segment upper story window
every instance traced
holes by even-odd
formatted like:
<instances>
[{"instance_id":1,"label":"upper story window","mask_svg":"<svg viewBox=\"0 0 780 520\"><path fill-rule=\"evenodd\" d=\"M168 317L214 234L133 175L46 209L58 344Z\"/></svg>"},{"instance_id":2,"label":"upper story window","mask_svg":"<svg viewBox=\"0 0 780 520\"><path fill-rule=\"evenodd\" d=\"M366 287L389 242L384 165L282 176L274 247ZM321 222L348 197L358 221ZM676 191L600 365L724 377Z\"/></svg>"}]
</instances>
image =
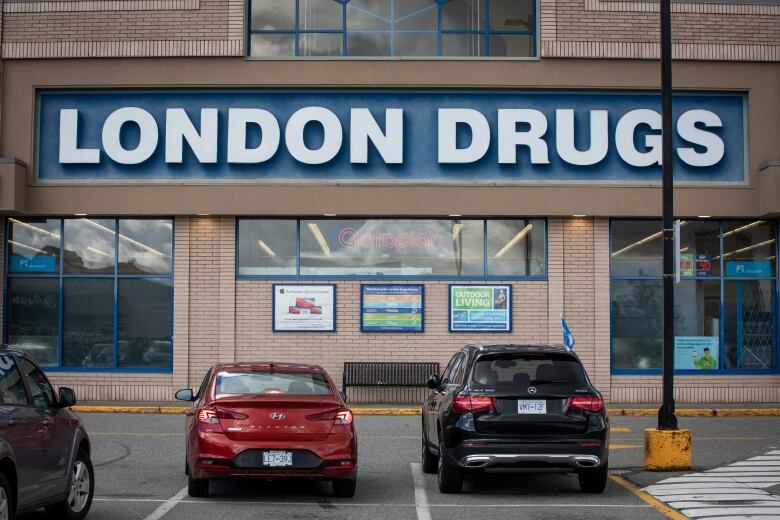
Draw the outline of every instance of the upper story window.
<instances>
[{"instance_id":1,"label":"upper story window","mask_svg":"<svg viewBox=\"0 0 780 520\"><path fill-rule=\"evenodd\" d=\"M535 55L535 4L533 0L250 0L249 55L255 57L327 56L356 56L379 57L395 56L504 57L530 57Z\"/></svg>"}]
</instances>

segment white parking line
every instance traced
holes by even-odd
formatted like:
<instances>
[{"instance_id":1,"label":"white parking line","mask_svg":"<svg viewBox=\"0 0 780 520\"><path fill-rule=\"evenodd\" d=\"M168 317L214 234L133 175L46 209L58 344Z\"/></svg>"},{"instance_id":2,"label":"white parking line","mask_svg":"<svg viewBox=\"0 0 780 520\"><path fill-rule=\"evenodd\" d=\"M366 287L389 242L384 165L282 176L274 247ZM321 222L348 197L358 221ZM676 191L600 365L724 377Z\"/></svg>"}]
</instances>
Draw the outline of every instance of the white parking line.
<instances>
[{"instance_id":1,"label":"white parking line","mask_svg":"<svg viewBox=\"0 0 780 520\"><path fill-rule=\"evenodd\" d=\"M420 463L410 463L414 483L415 493L415 503L418 520L431 520L430 509L425 488L425 479Z\"/></svg>"},{"instance_id":2,"label":"white parking line","mask_svg":"<svg viewBox=\"0 0 780 520\"><path fill-rule=\"evenodd\" d=\"M184 499L188 492L186 487L164 502L154 511L143 520L158 520Z\"/></svg>"}]
</instances>

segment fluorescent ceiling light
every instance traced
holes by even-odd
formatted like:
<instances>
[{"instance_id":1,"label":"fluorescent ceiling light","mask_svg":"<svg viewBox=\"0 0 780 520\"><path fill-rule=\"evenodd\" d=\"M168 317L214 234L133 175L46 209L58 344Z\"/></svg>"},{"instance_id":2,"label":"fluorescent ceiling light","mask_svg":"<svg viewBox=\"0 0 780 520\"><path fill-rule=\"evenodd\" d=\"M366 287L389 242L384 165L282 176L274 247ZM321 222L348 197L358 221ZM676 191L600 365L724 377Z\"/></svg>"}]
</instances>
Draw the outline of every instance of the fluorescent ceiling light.
<instances>
[{"instance_id":1,"label":"fluorescent ceiling light","mask_svg":"<svg viewBox=\"0 0 780 520\"><path fill-rule=\"evenodd\" d=\"M612 253L611 256L615 257L626 252L656 239L663 235L663 231L659 231L648 236L617 251ZM681 227L687 224L687 221L681 221L680 224Z\"/></svg>"},{"instance_id":2,"label":"fluorescent ceiling light","mask_svg":"<svg viewBox=\"0 0 780 520\"><path fill-rule=\"evenodd\" d=\"M331 256L330 249L326 240L316 223L308 223L308 226L312 234L319 244L325 256Z\"/></svg>"},{"instance_id":3,"label":"fluorescent ceiling light","mask_svg":"<svg viewBox=\"0 0 780 520\"><path fill-rule=\"evenodd\" d=\"M128 242L138 247L146 250L163 257L167 258L169 255L164 254L164 253L138 241L126 236L120 233L119 238ZM107 232L113 235L115 231L93 220L89 219L83 219L83 221L88 223L92 225L97 228Z\"/></svg>"},{"instance_id":4,"label":"fluorescent ceiling light","mask_svg":"<svg viewBox=\"0 0 780 520\"><path fill-rule=\"evenodd\" d=\"M49 256L54 256L53 254L44 250L30 246L30 245L25 244L11 240L8 240L8 244L9 243L18 247L20 247L34 251Z\"/></svg>"},{"instance_id":5,"label":"fluorescent ceiling light","mask_svg":"<svg viewBox=\"0 0 780 520\"><path fill-rule=\"evenodd\" d=\"M755 249L773 244L775 241L775 239L772 239L756 244L739 249L723 254L723 258L727 258L736 254L748 251ZM712 259L718 259L721 257L717 256Z\"/></svg>"},{"instance_id":6,"label":"fluorescent ceiling light","mask_svg":"<svg viewBox=\"0 0 780 520\"><path fill-rule=\"evenodd\" d=\"M60 235L49 231L44 229L22 221L18 220L14 218L9 218L10 222L23 226L40 233L50 236L59 240L60 239Z\"/></svg>"},{"instance_id":7,"label":"fluorescent ceiling light","mask_svg":"<svg viewBox=\"0 0 780 520\"><path fill-rule=\"evenodd\" d=\"M724 238L741 232L759 225L766 222L762 220L759 220L734 229L730 231L723 234Z\"/></svg>"},{"instance_id":8,"label":"fluorescent ceiling light","mask_svg":"<svg viewBox=\"0 0 780 520\"><path fill-rule=\"evenodd\" d=\"M526 236L531 230L533 226L532 224L528 224L519 232L500 250L493 256L496 258L500 258L516 244Z\"/></svg>"},{"instance_id":9,"label":"fluorescent ceiling light","mask_svg":"<svg viewBox=\"0 0 780 520\"><path fill-rule=\"evenodd\" d=\"M262 240L258 240L258 244L260 248L264 250L270 257L275 257L276 253Z\"/></svg>"},{"instance_id":10,"label":"fluorescent ceiling light","mask_svg":"<svg viewBox=\"0 0 780 520\"><path fill-rule=\"evenodd\" d=\"M110 254L90 246L87 246L87 250L106 256L111 257L113 256Z\"/></svg>"},{"instance_id":11,"label":"fluorescent ceiling light","mask_svg":"<svg viewBox=\"0 0 780 520\"><path fill-rule=\"evenodd\" d=\"M459 222L453 225L452 234L452 240L456 240L462 229L463 225L463 224Z\"/></svg>"}]
</instances>

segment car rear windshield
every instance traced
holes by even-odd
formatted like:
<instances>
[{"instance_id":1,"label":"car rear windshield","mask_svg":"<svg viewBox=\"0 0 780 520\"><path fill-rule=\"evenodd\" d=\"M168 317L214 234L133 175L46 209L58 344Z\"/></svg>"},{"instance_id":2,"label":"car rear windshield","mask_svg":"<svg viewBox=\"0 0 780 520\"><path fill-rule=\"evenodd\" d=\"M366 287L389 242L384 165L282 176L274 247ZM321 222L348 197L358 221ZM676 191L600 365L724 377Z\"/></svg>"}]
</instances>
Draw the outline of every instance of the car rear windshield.
<instances>
[{"instance_id":1,"label":"car rear windshield","mask_svg":"<svg viewBox=\"0 0 780 520\"><path fill-rule=\"evenodd\" d=\"M217 374L216 383L216 395L261 394L304 395L327 395L332 394L330 386L324 375L320 373L276 371L272 372L221 372Z\"/></svg>"},{"instance_id":2,"label":"car rear windshield","mask_svg":"<svg viewBox=\"0 0 780 520\"><path fill-rule=\"evenodd\" d=\"M579 362L573 357L563 354L532 354L505 353L484 355L477 359L472 372L472 383L475 388L492 388L505 389L509 391L519 391L525 393L528 387L537 386L540 390L562 392L587 388L587 379Z\"/></svg>"}]
</instances>

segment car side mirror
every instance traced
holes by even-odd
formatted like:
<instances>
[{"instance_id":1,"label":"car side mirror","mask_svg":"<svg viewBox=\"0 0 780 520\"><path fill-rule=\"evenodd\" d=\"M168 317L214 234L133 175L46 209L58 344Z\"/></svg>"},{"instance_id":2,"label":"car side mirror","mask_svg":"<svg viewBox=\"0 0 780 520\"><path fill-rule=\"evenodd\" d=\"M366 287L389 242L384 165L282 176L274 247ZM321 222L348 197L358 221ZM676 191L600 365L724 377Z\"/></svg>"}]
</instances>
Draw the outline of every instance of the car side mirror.
<instances>
[{"instance_id":1,"label":"car side mirror","mask_svg":"<svg viewBox=\"0 0 780 520\"><path fill-rule=\"evenodd\" d=\"M195 400L192 389L183 389L175 392L175 397L177 400L186 401L190 402Z\"/></svg>"},{"instance_id":2,"label":"car side mirror","mask_svg":"<svg viewBox=\"0 0 780 520\"><path fill-rule=\"evenodd\" d=\"M346 392L342 390L339 393L342 399L345 403L348 401L348 397Z\"/></svg>"},{"instance_id":3,"label":"car side mirror","mask_svg":"<svg viewBox=\"0 0 780 520\"><path fill-rule=\"evenodd\" d=\"M61 408L65 408L70 407L75 405L77 401L75 393L73 389L66 387L59 387L58 403Z\"/></svg>"},{"instance_id":4,"label":"car side mirror","mask_svg":"<svg viewBox=\"0 0 780 520\"><path fill-rule=\"evenodd\" d=\"M440 387L441 385L441 379L436 375L431 375L426 384L428 388L432 389L436 389Z\"/></svg>"}]
</instances>

